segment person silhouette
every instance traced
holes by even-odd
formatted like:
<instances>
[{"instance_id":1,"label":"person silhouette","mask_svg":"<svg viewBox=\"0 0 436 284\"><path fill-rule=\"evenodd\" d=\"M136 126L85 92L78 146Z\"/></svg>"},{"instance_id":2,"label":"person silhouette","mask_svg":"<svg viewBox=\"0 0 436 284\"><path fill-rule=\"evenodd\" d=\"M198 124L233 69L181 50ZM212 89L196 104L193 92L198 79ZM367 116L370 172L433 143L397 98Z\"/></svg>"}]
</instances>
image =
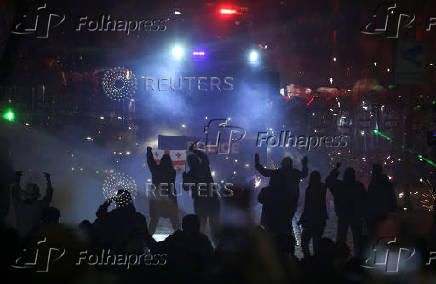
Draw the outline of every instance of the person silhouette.
<instances>
[{"instance_id":1,"label":"person silhouette","mask_svg":"<svg viewBox=\"0 0 436 284\"><path fill-rule=\"evenodd\" d=\"M308 172L308 161L307 157L303 157L302 164L303 167L302 171L293 168L292 158L287 157L283 158L280 169L267 169L260 164L259 156L256 152L255 157L255 168L263 177L270 177L269 186L263 188L258 196L258 201L262 204L261 225L265 227L265 230L271 233L276 240L280 240L279 246L290 253L294 252L295 237L292 232L292 219L296 211L299 197L299 182L307 176ZM291 239L290 244L283 244L285 239ZM285 238L285 236L291 235Z\"/></svg>"},{"instance_id":2,"label":"person silhouette","mask_svg":"<svg viewBox=\"0 0 436 284\"><path fill-rule=\"evenodd\" d=\"M167 260L169 268L174 274L177 280L184 279L201 279L209 273L213 264L214 250L208 236L200 232L200 220L198 216L194 214L188 214L182 218L182 229L176 231L164 240L159 242L155 241L149 234L146 240L146 244L150 249L152 253L167 255Z\"/></svg>"},{"instance_id":3,"label":"person silhouette","mask_svg":"<svg viewBox=\"0 0 436 284\"><path fill-rule=\"evenodd\" d=\"M189 168L189 172L183 172L183 188L187 191L191 190L191 194L193 199L194 211L199 218L202 232L204 232L208 222L210 227L212 240L215 242L217 241L220 221L220 203L218 197L217 189L212 177L208 158L206 154L198 149L194 149L194 143L188 149L194 153L187 156L187 161Z\"/></svg>"},{"instance_id":4,"label":"person silhouette","mask_svg":"<svg viewBox=\"0 0 436 284\"><path fill-rule=\"evenodd\" d=\"M161 159L159 166L154 159L151 147L147 147L147 161L152 177L153 186L157 189L151 197L150 200L150 221L149 230L150 234L154 234L156 230L157 225L160 218L169 218L174 231L177 230L180 226L178 211L177 197L175 190L175 182L176 172L172 164L171 158L169 154L164 154Z\"/></svg>"},{"instance_id":5,"label":"person silhouette","mask_svg":"<svg viewBox=\"0 0 436 284\"><path fill-rule=\"evenodd\" d=\"M0 136L0 167L1 171L0 182L0 226L4 225L11 226L15 226L15 221L13 217L14 211L13 204L11 204L11 197L10 186L14 181L14 173L15 173L10 153L10 146L8 140ZM6 219L9 217L9 220Z\"/></svg>"},{"instance_id":6,"label":"person silhouette","mask_svg":"<svg viewBox=\"0 0 436 284\"><path fill-rule=\"evenodd\" d=\"M114 252L124 253L131 252L143 253L143 241L148 234L146 218L140 213L136 211L130 193L124 189L119 189L112 198L107 200L101 205L96 213L97 218L92 227L94 236L97 246L104 249L110 249ZM108 209L113 200L115 202L116 208L108 212Z\"/></svg>"},{"instance_id":7,"label":"person silhouette","mask_svg":"<svg viewBox=\"0 0 436 284\"><path fill-rule=\"evenodd\" d=\"M326 220L328 217L326 205L326 185L321 182L321 174L317 171L313 171L310 176L310 180L305 195L304 210L300 218L299 224L301 224L303 228L301 239L302 248L304 257L310 257L309 244L310 240L313 239L313 249L314 255L319 255L319 244L326 225Z\"/></svg>"},{"instance_id":8,"label":"person silhouette","mask_svg":"<svg viewBox=\"0 0 436 284\"><path fill-rule=\"evenodd\" d=\"M327 186L333 194L336 214L338 218L336 243L346 243L348 228L351 228L353 239L353 249L355 257L360 257L362 242L362 227L366 212L367 193L363 184L356 180L354 169L350 167L346 168L343 175L343 180L338 180L340 163L338 163L335 169L334 168L326 179Z\"/></svg>"},{"instance_id":9,"label":"person silhouette","mask_svg":"<svg viewBox=\"0 0 436 284\"><path fill-rule=\"evenodd\" d=\"M24 190L21 189L20 184L22 173L21 171L17 171L15 177L15 181L12 187L11 194L12 192L12 199L15 210L17 221L17 229L21 237L25 237L31 230L40 225L44 212L50 205L53 194L53 188L51 182L50 174L45 172L43 173L45 177L47 185L46 190L46 194L42 200L39 200L40 194L40 190L37 184L31 183L27 184Z\"/></svg>"},{"instance_id":10,"label":"person silhouette","mask_svg":"<svg viewBox=\"0 0 436 284\"><path fill-rule=\"evenodd\" d=\"M372 205L368 209L368 221L367 219L369 235L372 236L376 235L377 227L381 222L385 221L389 213L394 211L397 207L395 192L392 184L387 176L383 172L382 166L379 164L374 164L372 171L372 178L370 183L368 187L368 203Z\"/></svg>"}]
</instances>

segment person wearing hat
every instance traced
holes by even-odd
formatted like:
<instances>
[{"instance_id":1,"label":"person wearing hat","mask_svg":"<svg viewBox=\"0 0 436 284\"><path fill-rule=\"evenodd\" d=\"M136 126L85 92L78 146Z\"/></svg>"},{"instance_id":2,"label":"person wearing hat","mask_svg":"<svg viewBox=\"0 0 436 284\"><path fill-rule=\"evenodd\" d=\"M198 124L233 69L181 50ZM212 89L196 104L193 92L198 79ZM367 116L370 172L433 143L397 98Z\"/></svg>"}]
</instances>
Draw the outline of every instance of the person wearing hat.
<instances>
[{"instance_id":1,"label":"person wearing hat","mask_svg":"<svg viewBox=\"0 0 436 284\"><path fill-rule=\"evenodd\" d=\"M44 212L50 205L53 194L53 190L49 173L43 172L47 183L46 195L39 201L40 193L39 185L32 183L28 183L22 191L20 184L22 173L21 171L17 171L15 177L15 181L12 187L12 195L17 218L17 229L21 237L25 237L33 228L40 225Z\"/></svg>"}]
</instances>

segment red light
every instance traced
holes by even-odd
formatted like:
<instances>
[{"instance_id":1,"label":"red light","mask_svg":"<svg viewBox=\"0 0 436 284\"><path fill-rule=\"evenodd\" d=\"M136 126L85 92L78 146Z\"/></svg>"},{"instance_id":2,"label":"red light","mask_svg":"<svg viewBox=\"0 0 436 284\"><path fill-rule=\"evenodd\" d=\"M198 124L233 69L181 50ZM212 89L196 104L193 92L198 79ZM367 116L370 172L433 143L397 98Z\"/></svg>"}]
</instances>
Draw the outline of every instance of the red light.
<instances>
[{"instance_id":1,"label":"red light","mask_svg":"<svg viewBox=\"0 0 436 284\"><path fill-rule=\"evenodd\" d=\"M236 10L232 9L221 9L220 12L221 14L225 14L227 15L232 14L236 14Z\"/></svg>"}]
</instances>

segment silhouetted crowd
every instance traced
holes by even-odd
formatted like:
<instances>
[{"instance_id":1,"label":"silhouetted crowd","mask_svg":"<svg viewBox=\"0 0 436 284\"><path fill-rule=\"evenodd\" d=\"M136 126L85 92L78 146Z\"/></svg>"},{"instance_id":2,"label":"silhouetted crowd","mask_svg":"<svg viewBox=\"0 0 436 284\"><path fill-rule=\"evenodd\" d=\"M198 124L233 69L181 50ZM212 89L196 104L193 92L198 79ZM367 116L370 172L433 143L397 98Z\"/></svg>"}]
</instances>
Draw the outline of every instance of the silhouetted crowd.
<instances>
[{"instance_id":1,"label":"silhouetted crowd","mask_svg":"<svg viewBox=\"0 0 436 284\"><path fill-rule=\"evenodd\" d=\"M357 180L355 170L349 167L344 170L341 179L340 164L335 167L324 180L318 171L311 172L305 195L303 212L298 222L302 228L301 245L304 258L298 259L295 255L296 240L292 228L292 220L297 210L300 190L299 185L309 174L309 163L306 156L301 162L302 170L294 168L292 159L286 156L278 169L268 169L261 165L259 155L255 154L255 168L263 177L269 177L269 185L261 189L257 197L262 207L260 224L254 224L250 215L250 195L253 191L251 184L234 184L232 188L234 196L227 201L225 208L219 198L219 193L214 191L206 197L202 196L197 184L211 184L213 180L207 155L191 146L192 154L187 157L189 171L183 174L184 190L191 191L195 214L184 215L180 226L177 199L176 195L154 197L150 202L150 219L148 224L145 216L136 210L129 191L121 188L97 209L95 222L83 220L76 229L59 223L60 211L51 206L53 191L50 174L44 173L47 185L45 196L41 200L38 184L28 184L21 188L20 181L22 172L14 172L6 155L2 163L5 174L2 178L2 250L4 254L2 264L12 276L25 281L32 280L95 283L143 282L153 280L173 282L252 283L325 283L361 283L371 281L379 283L362 267L363 259L362 251L366 242L379 238L384 224L390 214L397 209L394 187L379 165L374 165L368 190ZM40 248L44 239L53 248L66 247L68 257L58 263L49 261L52 266L50 277L31 274L32 269L15 269L11 267L23 253ZM77 265L78 258L93 254L98 256L102 251L114 257L125 255L144 255L150 265L132 266L127 270L124 266ZM176 174L169 154L164 155L158 165L153 158L152 149L147 147L147 162L152 175L152 182L157 186L163 183L174 184ZM323 237L328 217L326 196L328 190L332 193L337 220L336 241ZM159 218L169 218L174 231L164 241L156 241L153 237ZM225 214L236 216L234 222L221 222L220 210L226 208ZM347 244L347 236L350 228L352 236L352 250ZM205 234L207 225L210 227L210 237ZM113 203L116 208L108 210ZM93 261L89 256L88 263Z\"/></svg>"}]
</instances>

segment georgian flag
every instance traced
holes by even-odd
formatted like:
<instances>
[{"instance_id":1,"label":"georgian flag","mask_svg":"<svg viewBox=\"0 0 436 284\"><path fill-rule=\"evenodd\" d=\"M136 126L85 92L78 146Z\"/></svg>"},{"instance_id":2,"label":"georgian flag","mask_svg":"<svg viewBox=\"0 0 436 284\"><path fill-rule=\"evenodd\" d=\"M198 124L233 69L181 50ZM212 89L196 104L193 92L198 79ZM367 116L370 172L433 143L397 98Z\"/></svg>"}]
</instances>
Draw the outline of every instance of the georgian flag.
<instances>
[{"instance_id":1,"label":"georgian flag","mask_svg":"<svg viewBox=\"0 0 436 284\"><path fill-rule=\"evenodd\" d=\"M152 151L154 159L158 165L160 164L160 160L164 154L169 154L172 161L172 163L177 173L186 171L185 170L186 160L186 150L167 150L153 149Z\"/></svg>"}]
</instances>

